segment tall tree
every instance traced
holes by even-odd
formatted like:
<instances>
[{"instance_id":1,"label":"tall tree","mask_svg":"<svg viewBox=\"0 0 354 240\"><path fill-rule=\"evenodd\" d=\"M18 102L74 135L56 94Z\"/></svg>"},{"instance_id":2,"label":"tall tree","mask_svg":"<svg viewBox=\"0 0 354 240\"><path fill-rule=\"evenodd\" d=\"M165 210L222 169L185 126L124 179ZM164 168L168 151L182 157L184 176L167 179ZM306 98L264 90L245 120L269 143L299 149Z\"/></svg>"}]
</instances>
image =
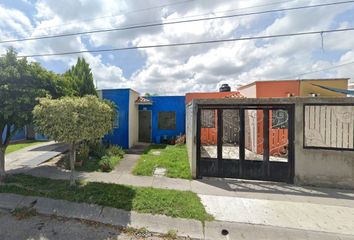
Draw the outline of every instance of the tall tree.
<instances>
[{"instance_id":1,"label":"tall tree","mask_svg":"<svg viewBox=\"0 0 354 240\"><path fill-rule=\"evenodd\" d=\"M45 96L47 92L43 87L43 83L38 72L40 69L40 65L33 63L28 63L26 59L18 59L16 53L13 49L9 49L6 55L0 58L0 138L0 181L4 179L5 175L5 151L10 142L11 137L16 134L17 131L26 125L31 123L32 113L31 113L36 103L36 98Z\"/></svg>"},{"instance_id":2,"label":"tall tree","mask_svg":"<svg viewBox=\"0 0 354 240\"><path fill-rule=\"evenodd\" d=\"M91 69L89 65L85 60L84 58L78 58L77 62L75 66L71 66L73 67L65 73L65 76L70 77L71 79L72 88L76 90L75 95L81 97L87 95L93 95L97 96L97 93L94 84L93 73L92 75Z\"/></svg>"},{"instance_id":3,"label":"tall tree","mask_svg":"<svg viewBox=\"0 0 354 240\"><path fill-rule=\"evenodd\" d=\"M112 129L115 116L114 106L106 101L101 100L94 96L86 96L84 97L66 97L54 100L46 98L40 99L40 103L33 109L34 123L35 125L40 132L53 139L59 142L70 143L70 153L71 185L75 185L74 173L76 160L75 149L78 142L86 140L96 140L101 138Z\"/></svg>"}]
</instances>

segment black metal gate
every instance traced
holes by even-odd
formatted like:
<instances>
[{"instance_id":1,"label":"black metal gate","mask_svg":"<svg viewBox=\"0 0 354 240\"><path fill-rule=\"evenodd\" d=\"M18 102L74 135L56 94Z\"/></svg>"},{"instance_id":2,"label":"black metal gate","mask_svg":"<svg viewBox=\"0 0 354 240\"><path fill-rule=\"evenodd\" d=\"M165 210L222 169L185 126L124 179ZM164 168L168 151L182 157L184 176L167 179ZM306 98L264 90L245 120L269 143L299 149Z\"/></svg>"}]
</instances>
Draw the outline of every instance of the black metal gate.
<instances>
[{"instance_id":1,"label":"black metal gate","mask_svg":"<svg viewBox=\"0 0 354 240\"><path fill-rule=\"evenodd\" d=\"M233 106L198 105L197 120L197 174L199 178L204 176L213 177L238 178L247 179L277 181L293 183L294 173L294 105L234 105Z\"/></svg>"}]
</instances>

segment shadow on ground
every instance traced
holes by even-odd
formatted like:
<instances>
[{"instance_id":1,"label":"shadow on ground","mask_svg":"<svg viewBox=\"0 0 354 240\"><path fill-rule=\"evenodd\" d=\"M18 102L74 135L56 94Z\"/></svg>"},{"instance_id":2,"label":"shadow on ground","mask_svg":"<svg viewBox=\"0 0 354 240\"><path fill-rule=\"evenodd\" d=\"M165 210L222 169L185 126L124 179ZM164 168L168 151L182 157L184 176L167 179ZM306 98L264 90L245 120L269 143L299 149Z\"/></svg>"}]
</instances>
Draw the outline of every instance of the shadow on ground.
<instances>
[{"instance_id":1,"label":"shadow on ground","mask_svg":"<svg viewBox=\"0 0 354 240\"><path fill-rule=\"evenodd\" d=\"M196 181L215 187L220 188L224 190L237 192L244 193L255 193L276 194L295 195L299 196L320 197L342 199L354 200L354 191L348 189L322 188L310 186L300 186L291 184L275 182L271 182L250 180L233 179L217 178L203 178Z\"/></svg>"}]
</instances>

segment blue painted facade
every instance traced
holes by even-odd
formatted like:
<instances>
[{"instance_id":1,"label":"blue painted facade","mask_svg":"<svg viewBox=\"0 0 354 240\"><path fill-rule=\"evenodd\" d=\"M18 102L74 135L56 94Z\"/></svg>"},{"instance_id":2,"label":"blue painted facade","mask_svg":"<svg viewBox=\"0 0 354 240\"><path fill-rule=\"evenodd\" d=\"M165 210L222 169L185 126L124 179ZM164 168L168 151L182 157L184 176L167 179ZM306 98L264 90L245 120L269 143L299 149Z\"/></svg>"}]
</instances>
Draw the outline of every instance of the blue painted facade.
<instances>
[{"instance_id":1,"label":"blue painted facade","mask_svg":"<svg viewBox=\"0 0 354 240\"><path fill-rule=\"evenodd\" d=\"M117 122L112 132L104 137L104 141L116 145L118 145L125 149L129 148L129 107L130 89L113 89L111 90L102 90L102 98L112 101L116 105L118 112L117 118Z\"/></svg>"},{"instance_id":2,"label":"blue painted facade","mask_svg":"<svg viewBox=\"0 0 354 240\"><path fill-rule=\"evenodd\" d=\"M185 96L153 96L149 97L144 97L152 101L152 105L143 105L139 106L139 110L151 110L152 114L152 142L158 144L165 140L175 139L178 135L185 134ZM158 116L159 112L176 112L176 128L173 130L160 130L158 127Z\"/></svg>"},{"instance_id":3,"label":"blue painted facade","mask_svg":"<svg viewBox=\"0 0 354 240\"><path fill-rule=\"evenodd\" d=\"M178 136L185 133L185 96L160 96L144 97L151 101L152 105L136 105L135 101L138 99L138 93L130 89L109 89L109 90L100 90L100 98L112 101L117 106L117 122L112 132L104 137L103 141L111 144L118 145L125 149L130 147L138 141L138 132L139 128L138 119L138 114L139 110L150 110L152 113L152 123L151 138L153 143L160 143L166 140L174 139ZM176 112L176 127L172 130L162 130L158 128L158 116L159 112Z\"/></svg>"},{"instance_id":4,"label":"blue painted facade","mask_svg":"<svg viewBox=\"0 0 354 240\"><path fill-rule=\"evenodd\" d=\"M10 141L13 142L17 141L26 140L26 130L27 129L23 128L19 130L18 130L16 134L13 137L12 136ZM4 141L5 137L5 135L7 127L6 126L3 132L1 140Z\"/></svg>"}]
</instances>

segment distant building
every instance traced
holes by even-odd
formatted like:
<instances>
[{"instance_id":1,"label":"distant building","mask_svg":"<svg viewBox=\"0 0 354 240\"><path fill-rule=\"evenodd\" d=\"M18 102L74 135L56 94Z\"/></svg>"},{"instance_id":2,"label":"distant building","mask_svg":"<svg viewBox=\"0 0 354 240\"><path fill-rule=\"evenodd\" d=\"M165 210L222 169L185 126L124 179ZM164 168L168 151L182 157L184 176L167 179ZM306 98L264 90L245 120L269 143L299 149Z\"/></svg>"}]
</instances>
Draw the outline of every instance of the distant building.
<instances>
[{"instance_id":1,"label":"distant building","mask_svg":"<svg viewBox=\"0 0 354 240\"><path fill-rule=\"evenodd\" d=\"M267 98L286 97L297 96L308 97L312 96L335 97L344 97L347 95L342 93L331 91L327 89L322 88L319 86L329 87L346 90L348 89L348 78L335 78L333 79L313 79L291 80L278 80L256 81L246 85L238 87L238 91L243 95L248 98Z\"/></svg>"}]
</instances>

